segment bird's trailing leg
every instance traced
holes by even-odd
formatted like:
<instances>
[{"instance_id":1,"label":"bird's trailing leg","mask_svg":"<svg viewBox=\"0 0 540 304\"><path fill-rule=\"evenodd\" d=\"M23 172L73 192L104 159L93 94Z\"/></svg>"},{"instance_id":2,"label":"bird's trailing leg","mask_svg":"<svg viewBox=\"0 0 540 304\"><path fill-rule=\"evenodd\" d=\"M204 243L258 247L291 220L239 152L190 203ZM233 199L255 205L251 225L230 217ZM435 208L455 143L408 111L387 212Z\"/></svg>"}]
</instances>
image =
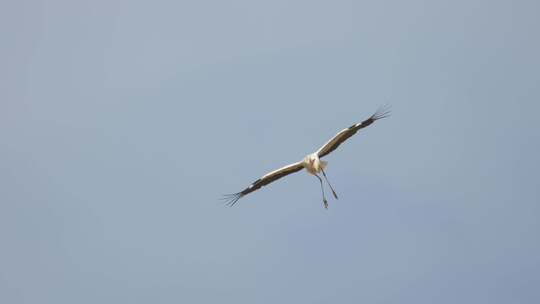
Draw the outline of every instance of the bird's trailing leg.
<instances>
[{"instance_id":1,"label":"bird's trailing leg","mask_svg":"<svg viewBox=\"0 0 540 304\"><path fill-rule=\"evenodd\" d=\"M334 197L337 199L338 199L338 197L332 186L328 180L326 175L324 169L321 169L322 172L324 177L330 188L332 192Z\"/></svg>"},{"instance_id":2,"label":"bird's trailing leg","mask_svg":"<svg viewBox=\"0 0 540 304\"><path fill-rule=\"evenodd\" d=\"M328 203L325 196L323 184L322 180L318 175L314 174L314 176L315 176L319 179L321 187L322 194L323 200L323 202L325 209L328 209Z\"/></svg>"}]
</instances>

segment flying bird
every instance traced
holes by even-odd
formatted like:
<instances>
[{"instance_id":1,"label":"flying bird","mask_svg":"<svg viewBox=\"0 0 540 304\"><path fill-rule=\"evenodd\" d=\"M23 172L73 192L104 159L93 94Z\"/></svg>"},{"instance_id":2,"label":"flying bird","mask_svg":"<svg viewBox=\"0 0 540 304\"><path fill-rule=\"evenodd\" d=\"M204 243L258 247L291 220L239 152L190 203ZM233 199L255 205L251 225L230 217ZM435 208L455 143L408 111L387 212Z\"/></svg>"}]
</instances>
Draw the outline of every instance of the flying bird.
<instances>
[{"instance_id":1,"label":"flying bird","mask_svg":"<svg viewBox=\"0 0 540 304\"><path fill-rule=\"evenodd\" d=\"M321 189L324 207L328 209L328 203L324 192L323 181L319 175L321 172L331 190L334 197L338 199L337 194L328 180L324 169L326 168L327 162L320 159L334 151L344 142L360 130L370 125L377 120L388 117L390 113L389 107L385 106L378 109L375 113L365 120L340 131L315 152L307 155L301 161L290 164L266 174L252 183L242 191L224 196L225 204L229 206L234 206L240 198L265 186L287 175L306 169L306 171L314 176L319 180Z\"/></svg>"}]
</instances>

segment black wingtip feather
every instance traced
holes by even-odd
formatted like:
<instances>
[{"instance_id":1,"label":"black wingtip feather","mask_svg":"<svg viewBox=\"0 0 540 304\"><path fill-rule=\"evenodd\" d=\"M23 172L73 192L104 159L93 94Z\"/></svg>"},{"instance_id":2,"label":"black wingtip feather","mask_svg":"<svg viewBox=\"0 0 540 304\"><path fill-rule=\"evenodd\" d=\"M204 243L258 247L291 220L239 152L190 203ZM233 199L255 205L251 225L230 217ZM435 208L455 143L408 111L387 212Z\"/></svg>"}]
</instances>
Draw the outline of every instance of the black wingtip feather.
<instances>
[{"instance_id":1,"label":"black wingtip feather","mask_svg":"<svg viewBox=\"0 0 540 304\"><path fill-rule=\"evenodd\" d=\"M391 112L391 106L387 105L384 105L380 107L370 118L371 119L374 121L385 118L390 116Z\"/></svg>"},{"instance_id":2,"label":"black wingtip feather","mask_svg":"<svg viewBox=\"0 0 540 304\"><path fill-rule=\"evenodd\" d=\"M237 202L237 201L245 195L240 192L237 193L229 194L224 195L221 199L221 200L225 201L224 205L230 207L234 206Z\"/></svg>"}]
</instances>

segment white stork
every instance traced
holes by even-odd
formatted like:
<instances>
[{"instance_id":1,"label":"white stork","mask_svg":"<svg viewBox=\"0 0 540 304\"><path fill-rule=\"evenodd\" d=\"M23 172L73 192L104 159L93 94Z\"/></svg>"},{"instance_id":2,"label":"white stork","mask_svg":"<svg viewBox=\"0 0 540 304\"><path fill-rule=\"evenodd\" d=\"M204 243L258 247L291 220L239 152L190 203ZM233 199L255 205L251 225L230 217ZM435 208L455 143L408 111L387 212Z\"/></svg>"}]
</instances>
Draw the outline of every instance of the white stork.
<instances>
[{"instance_id":1,"label":"white stork","mask_svg":"<svg viewBox=\"0 0 540 304\"><path fill-rule=\"evenodd\" d=\"M322 178L317 174L322 173L335 198L338 199L337 195L327 178L326 174L324 170L328 163L319 159L335 150L338 146L356 133L357 131L370 125L375 121L389 116L390 112L389 107L385 106L380 108L371 116L367 119L359 123L354 124L348 128L344 129L338 133L315 152L307 155L301 161L294 163L288 165L268 173L255 181L245 189L243 191L227 195L223 198L228 206L233 206L238 200L246 195L259 189L283 177L301 170L306 169L308 173L314 175L320 182L324 207L328 208L328 203L325 196Z\"/></svg>"}]
</instances>

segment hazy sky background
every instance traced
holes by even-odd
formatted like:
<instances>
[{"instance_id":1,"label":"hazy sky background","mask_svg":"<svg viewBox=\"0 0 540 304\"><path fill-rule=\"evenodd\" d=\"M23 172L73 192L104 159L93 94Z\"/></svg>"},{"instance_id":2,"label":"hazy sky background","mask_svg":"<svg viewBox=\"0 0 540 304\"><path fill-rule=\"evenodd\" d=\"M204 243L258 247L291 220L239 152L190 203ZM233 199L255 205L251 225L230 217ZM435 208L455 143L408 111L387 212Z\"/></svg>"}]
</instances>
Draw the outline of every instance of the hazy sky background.
<instances>
[{"instance_id":1,"label":"hazy sky background","mask_svg":"<svg viewBox=\"0 0 540 304\"><path fill-rule=\"evenodd\" d=\"M70 1L3 1L0 13L0 303L540 303L540 126L540 1ZM341 198L323 210L318 180L302 171L242 199L234 209L221 206L219 195L239 191L263 174L312 152L339 130L365 118L386 102L393 106L393 116L362 131L328 157L328 174Z\"/></svg>"}]
</instances>

